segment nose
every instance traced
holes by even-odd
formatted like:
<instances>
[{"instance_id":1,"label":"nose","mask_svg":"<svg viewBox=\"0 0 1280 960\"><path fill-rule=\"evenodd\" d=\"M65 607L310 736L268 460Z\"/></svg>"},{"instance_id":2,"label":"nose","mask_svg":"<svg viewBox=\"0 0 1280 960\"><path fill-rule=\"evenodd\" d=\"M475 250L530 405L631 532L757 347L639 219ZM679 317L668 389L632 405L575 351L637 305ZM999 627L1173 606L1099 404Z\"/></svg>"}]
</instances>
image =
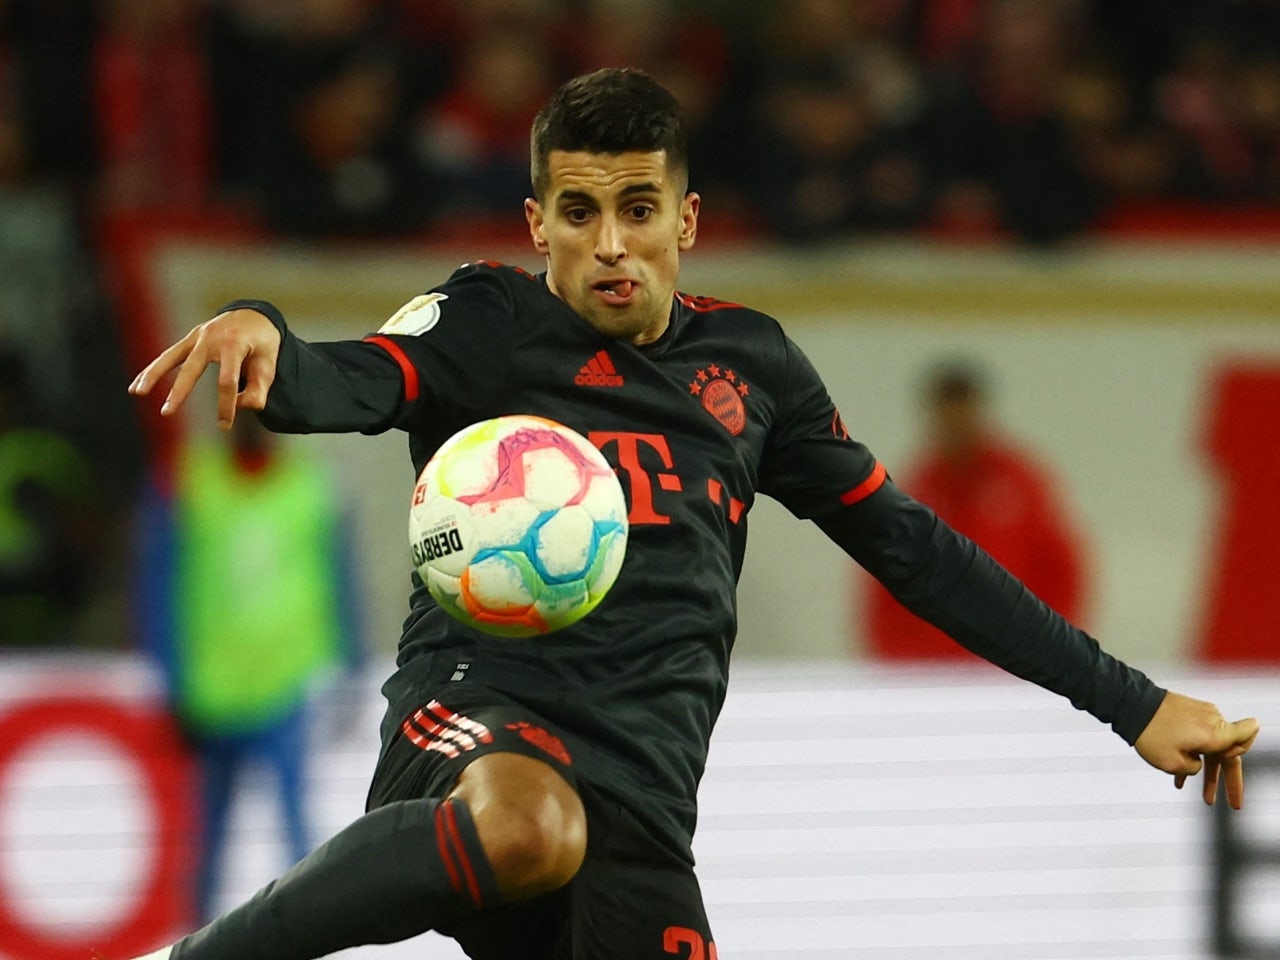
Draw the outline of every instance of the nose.
<instances>
[{"instance_id":1,"label":"nose","mask_svg":"<svg viewBox=\"0 0 1280 960\"><path fill-rule=\"evenodd\" d=\"M605 215L600 218L598 231L596 237L596 245L595 256L601 262L607 264L614 264L626 256L626 251L623 226L617 216Z\"/></svg>"}]
</instances>

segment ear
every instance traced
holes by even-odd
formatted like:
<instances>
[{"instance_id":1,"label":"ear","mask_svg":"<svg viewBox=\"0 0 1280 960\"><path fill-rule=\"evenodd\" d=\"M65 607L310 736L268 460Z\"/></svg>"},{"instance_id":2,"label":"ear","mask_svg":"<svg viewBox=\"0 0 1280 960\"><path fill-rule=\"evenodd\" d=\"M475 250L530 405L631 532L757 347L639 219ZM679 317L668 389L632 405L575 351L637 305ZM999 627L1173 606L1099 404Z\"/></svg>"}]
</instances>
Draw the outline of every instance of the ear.
<instances>
[{"instance_id":1,"label":"ear","mask_svg":"<svg viewBox=\"0 0 1280 960\"><path fill-rule=\"evenodd\" d=\"M697 223L700 206L700 195L694 192L690 192L685 195L681 205L681 227L678 239L678 248L683 251L693 247L697 237Z\"/></svg>"},{"instance_id":2,"label":"ear","mask_svg":"<svg viewBox=\"0 0 1280 960\"><path fill-rule=\"evenodd\" d=\"M545 235L543 212L541 206L535 198L526 198L524 202L524 210L534 248L540 255L547 255L549 248Z\"/></svg>"}]
</instances>

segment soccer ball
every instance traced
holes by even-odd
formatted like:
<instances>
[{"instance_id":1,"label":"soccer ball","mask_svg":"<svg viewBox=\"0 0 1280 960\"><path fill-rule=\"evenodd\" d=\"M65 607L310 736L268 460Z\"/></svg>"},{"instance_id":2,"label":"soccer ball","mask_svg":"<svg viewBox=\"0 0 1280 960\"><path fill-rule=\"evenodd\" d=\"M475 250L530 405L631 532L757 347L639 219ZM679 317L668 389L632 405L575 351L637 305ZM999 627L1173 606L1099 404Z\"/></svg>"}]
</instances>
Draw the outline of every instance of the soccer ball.
<instances>
[{"instance_id":1,"label":"soccer ball","mask_svg":"<svg viewBox=\"0 0 1280 960\"><path fill-rule=\"evenodd\" d=\"M616 580L624 558L628 534L627 507L618 477L598 449L574 430L549 419L514 414L474 423L447 439L423 469L415 487L408 519L412 561L431 594L443 609L462 622L487 633L510 638L543 635L578 621L598 605Z\"/></svg>"}]
</instances>

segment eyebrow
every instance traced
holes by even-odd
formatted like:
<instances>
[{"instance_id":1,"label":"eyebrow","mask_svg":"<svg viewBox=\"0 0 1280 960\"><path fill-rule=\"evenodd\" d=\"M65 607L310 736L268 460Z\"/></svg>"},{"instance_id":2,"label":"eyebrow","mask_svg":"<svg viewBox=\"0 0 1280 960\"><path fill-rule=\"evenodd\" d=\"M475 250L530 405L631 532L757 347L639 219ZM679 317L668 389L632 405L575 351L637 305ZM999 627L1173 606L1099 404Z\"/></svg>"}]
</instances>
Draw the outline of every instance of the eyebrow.
<instances>
[{"instance_id":1,"label":"eyebrow","mask_svg":"<svg viewBox=\"0 0 1280 960\"><path fill-rule=\"evenodd\" d=\"M574 202L580 202L594 205L598 203L597 198L591 194L581 190L567 189L558 194L556 198L557 203ZM661 195L661 189L657 184L650 182L629 185L620 192L620 198L627 198L637 195Z\"/></svg>"}]
</instances>

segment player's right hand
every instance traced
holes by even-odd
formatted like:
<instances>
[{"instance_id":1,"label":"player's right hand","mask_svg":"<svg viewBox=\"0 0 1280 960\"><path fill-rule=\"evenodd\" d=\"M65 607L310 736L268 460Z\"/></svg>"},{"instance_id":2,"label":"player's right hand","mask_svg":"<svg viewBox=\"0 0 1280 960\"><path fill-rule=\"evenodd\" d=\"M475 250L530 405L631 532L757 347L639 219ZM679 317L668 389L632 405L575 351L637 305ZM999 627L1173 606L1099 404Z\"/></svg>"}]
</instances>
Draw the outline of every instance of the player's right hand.
<instances>
[{"instance_id":1,"label":"player's right hand","mask_svg":"<svg viewBox=\"0 0 1280 960\"><path fill-rule=\"evenodd\" d=\"M219 366L217 381L217 416L220 429L230 429L237 409L263 410L275 375L281 340L280 332L265 316L253 309L242 308L225 312L196 327L150 362L129 385L129 393L140 396L149 394L158 382L174 370L179 371L161 408L162 415L169 416L178 411L205 370L213 363Z\"/></svg>"}]
</instances>

